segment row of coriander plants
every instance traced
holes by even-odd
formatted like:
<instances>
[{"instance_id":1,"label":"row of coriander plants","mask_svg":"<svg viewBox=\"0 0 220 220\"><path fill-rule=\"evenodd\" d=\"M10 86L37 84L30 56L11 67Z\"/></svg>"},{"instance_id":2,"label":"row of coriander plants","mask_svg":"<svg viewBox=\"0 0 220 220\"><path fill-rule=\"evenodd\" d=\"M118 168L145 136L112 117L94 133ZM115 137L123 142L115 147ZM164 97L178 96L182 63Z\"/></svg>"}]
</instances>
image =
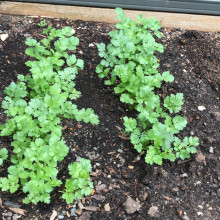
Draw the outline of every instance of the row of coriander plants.
<instances>
[{"instance_id":1,"label":"row of coriander plants","mask_svg":"<svg viewBox=\"0 0 220 220\"><path fill-rule=\"evenodd\" d=\"M128 104L130 108L134 109L138 112L136 118L124 117L125 130L130 136L130 140L134 147L139 153L146 153L145 162L151 164L155 163L161 165L164 158L174 162L178 158L182 159L189 158L191 153L196 153L195 146L199 145L198 137L185 137L182 141L175 135L186 126L187 122L185 118L177 114L181 109L183 102L183 93L172 94L163 100L153 91L157 88L160 88L163 81L167 82L171 82L175 79L168 71L161 74L158 71L159 64L156 56L154 55L155 51L162 53L164 49L163 46L155 41L155 36L159 39L162 35L159 30L161 26L159 22L154 18L146 19L139 14L136 21L127 18L123 10L117 7L116 12L120 21L116 26L116 30L110 32L111 42L107 46L103 43L98 44L99 56L103 58L95 70L101 78L108 77L104 84L109 85L114 85L114 92L120 95L121 102ZM170 114L176 114L172 118Z\"/></svg>"},{"instance_id":2,"label":"row of coriander plants","mask_svg":"<svg viewBox=\"0 0 220 220\"><path fill-rule=\"evenodd\" d=\"M79 43L79 39L73 36L72 30L69 26L62 29L56 29L49 25L42 33L45 37L38 42L34 39L26 39L26 45L30 46L25 50L26 54L34 58L34 62L30 60L25 63L30 69L31 74L18 76L19 81L11 83L5 90L6 96L2 104L6 114L10 118L6 123L1 126L1 136L13 136L13 151L10 158L12 164L8 169L8 177L0 178L0 186L3 191L9 190L12 194L21 187L23 192L27 194L23 201L25 203L36 203L41 202L50 203L50 194L54 187L60 186L62 183L57 177L58 171L57 166L59 161L62 161L68 153L69 149L66 145L62 137L62 128L60 124L62 118L74 119L88 123L98 124L98 116L94 114L93 109L84 109L78 110L77 106L71 102L80 96L80 92L76 90L74 81L79 68L83 69L84 62L73 54L69 55L69 51L74 51ZM69 171L71 178L66 180L63 196L67 203L71 203L76 198L80 199L85 195L90 195L93 185L89 178L89 173L91 169L90 161L82 158L79 163L75 162L69 165ZM0 152L0 164L8 157L8 153L5 147ZM45 26L45 21L42 21L40 25Z\"/></svg>"}]
</instances>

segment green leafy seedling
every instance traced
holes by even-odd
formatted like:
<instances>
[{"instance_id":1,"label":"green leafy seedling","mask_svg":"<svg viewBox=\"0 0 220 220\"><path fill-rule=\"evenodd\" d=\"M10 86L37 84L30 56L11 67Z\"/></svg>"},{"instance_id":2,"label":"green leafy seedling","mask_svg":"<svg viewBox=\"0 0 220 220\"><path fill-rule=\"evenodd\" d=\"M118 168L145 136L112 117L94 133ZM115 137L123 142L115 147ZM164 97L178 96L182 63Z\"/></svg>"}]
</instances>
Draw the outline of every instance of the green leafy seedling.
<instances>
[{"instance_id":1,"label":"green leafy seedling","mask_svg":"<svg viewBox=\"0 0 220 220\"><path fill-rule=\"evenodd\" d=\"M47 26L47 23L45 19L43 19L38 25L38 26L43 27Z\"/></svg>"},{"instance_id":2,"label":"green leafy seedling","mask_svg":"<svg viewBox=\"0 0 220 220\"><path fill-rule=\"evenodd\" d=\"M72 27L66 27L62 29L56 29L49 26L41 33L45 35L42 40L28 39L26 41L27 48L25 52L32 58L25 63L30 68L30 73L26 75L18 75L18 81L10 84L5 90L6 97L2 103L2 106L9 119L0 127L1 131L1 136L12 136L13 140L11 144L13 148L13 152L10 158L11 164L8 169L8 177L0 178L0 186L3 191L15 192L20 188L27 195L22 202L36 204L39 202L50 203L50 194L55 187L61 186L62 182L57 178L58 172L58 162L62 161L68 153L69 149L62 137L62 133L61 118L73 119L87 123L98 124L98 117L92 109L78 109L77 105L72 103L80 96L80 92L76 90L74 81L80 69L83 69L84 64L83 60L79 59L74 55L70 55L70 50L75 50L79 43L79 39L73 36ZM89 172L85 167L89 163L82 160L79 170L80 175L74 178L78 188L74 192L75 197L67 200L68 202L72 202L74 198L80 198L87 194L92 183L88 182ZM4 148L0 150L0 165L7 157L7 150ZM38 24L42 27L47 25L45 19ZM67 186L72 184L72 180L68 180L66 184ZM70 172L75 168L70 165Z\"/></svg>"},{"instance_id":3,"label":"green leafy seedling","mask_svg":"<svg viewBox=\"0 0 220 220\"><path fill-rule=\"evenodd\" d=\"M93 183L88 179L90 178L89 174L91 170L91 164L89 160L81 158L79 162L75 162L69 165L68 167L71 178L66 180L65 187L65 192L63 192L62 198L66 200L67 204L73 203L72 202L76 199L81 199L84 197L82 196L87 196L91 194L91 190L93 187Z\"/></svg>"},{"instance_id":4,"label":"green leafy seedling","mask_svg":"<svg viewBox=\"0 0 220 220\"><path fill-rule=\"evenodd\" d=\"M119 95L121 102L127 104L129 109L134 109L138 112L136 118L132 118L124 117L124 122L125 130L130 137L130 140L136 150L141 154L146 153L145 163L162 165L164 158L173 162L178 158L183 159L189 157L191 153L196 153L196 147L199 143L192 140L193 136L189 138L191 141L189 145L186 138L182 143L177 144L175 135L185 128L187 122L185 118L178 115L172 115L172 117L168 114L175 114L180 112L183 102L183 93L172 94L163 100L155 90L161 87L163 81L170 83L174 81L174 76L167 71L162 74L158 72L159 63L157 58L155 52L163 53L164 47L155 38L161 38L162 34L159 30L161 26L159 22L154 18L145 19L142 15L138 15L136 20L134 21L127 17L121 8L116 8L117 17L120 21L116 25L116 30L109 32L110 39L110 44L106 45L103 43L98 44L99 55L102 59L95 69L100 78L106 78L105 85L114 85L114 92Z\"/></svg>"}]
</instances>

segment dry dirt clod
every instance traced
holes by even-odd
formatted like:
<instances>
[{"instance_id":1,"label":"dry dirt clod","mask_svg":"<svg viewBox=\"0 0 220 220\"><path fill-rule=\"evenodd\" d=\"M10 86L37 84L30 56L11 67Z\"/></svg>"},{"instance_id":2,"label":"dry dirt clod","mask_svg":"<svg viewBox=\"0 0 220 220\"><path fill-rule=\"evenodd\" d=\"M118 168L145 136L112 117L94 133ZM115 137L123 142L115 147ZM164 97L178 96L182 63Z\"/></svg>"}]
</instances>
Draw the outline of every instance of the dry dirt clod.
<instances>
[{"instance_id":1,"label":"dry dirt clod","mask_svg":"<svg viewBox=\"0 0 220 220\"><path fill-rule=\"evenodd\" d=\"M106 212L109 212L111 210L110 207L109 203L105 204L104 208Z\"/></svg>"},{"instance_id":2,"label":"dry dirt clod","mask_svg":"<svg viewBox=\"0 0 220 220\"><path fill-rule=\"evenodd\" d=\"M195 158L197 162L202 163L205 165L206 165L206 161L205 156L201 153L203 152L199 151L196 156L196 158Z\"/></svg>"},{"instance_id":3,"label":"dry dirt clod","mask_svg":"<svg viewBox=\"0 0 220 220\"><path fill-rule=\"evenodd\" d=\"M137 211L141 208L141 205L130 197L129 195L124 205L126 213L128 214L132 214Z\"/></svg>"},{"instance_id":4,"label":"dry dirt clod","mask_svg":"<svg viewBox=\"0 0 220 220\"><path fill-rule=\"evenodd\" d=\"M151 207L150 207L148 211L148 215L152 217L157 218L159 217L158 208L157 206L153 206Z\"/></svg>"},{"instance_id":5,"label":"dry dirt clod","mask_svg":"<svg viewBox=\"0 0 220 220\"><path fill-rule=\"evenodd\" d=\"M213 154L214 152L214 148L212 146L209 148L209 152Z\"/></svg>"},{"instance_id":6,"label":"dry dirt clod","mask_svg":"<svg viewBox=\"0 0 220 220\"><path fill-rule=\"evenodd\" d=\"M96 186L96 192L99 193L103 190L106 189L107 186L105 184L101 184L101 185Z\"/></svg>"}]
</instances>

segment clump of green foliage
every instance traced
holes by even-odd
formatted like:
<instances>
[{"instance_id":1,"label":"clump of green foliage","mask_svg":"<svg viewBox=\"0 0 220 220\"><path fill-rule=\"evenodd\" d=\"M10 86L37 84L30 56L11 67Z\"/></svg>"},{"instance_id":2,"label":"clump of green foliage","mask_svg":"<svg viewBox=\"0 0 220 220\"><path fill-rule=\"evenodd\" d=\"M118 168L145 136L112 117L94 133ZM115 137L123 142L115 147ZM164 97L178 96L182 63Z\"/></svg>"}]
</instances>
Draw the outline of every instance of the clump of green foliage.
<instances>
[{"instance_id":1,"label":"clump of green foliage","mask_svg":"<svg viewBox=\"0 0 220 220\"><path fill-rule=\"evenodd\" d=\"M68 204L73 202L76 198L78 199L82 199L84 195L87 196L91 194L91 188L93 188L93 183L90 181L88 181L89 177L90 177L89 174L91 170L91 165L89 160L85 159L81 158L83 159L80 159L80 162L75 162L69 165L68 167L71 178L66 180L65 187L65 191L63 194L62 198L66 200Z\"/></svg>"},{"instance_id":2,"label":"clump of green foliage","mask_svg":"<svg viewBox=\"0 0 220 220\"><path fill-rule=\"evenodd\" d=\"M6 96L2 104L5 112L10 119L1 126L1 136L12 136L14 141L10 144L13 146L13 152L10 157L12 165L8 168L8 177L0 178L0 186L3 191L9 190L13 194L20 186L27 195L23 202L26 203L50 202L50 194L54 187L60 186L61 182L57 177L58 171L57 166L59 161L62 161L67 154L69 150L62 137L62 128L60 124L62 118L76 119L78 121L83 121L87 123L98 124L98 117L92 109L79 109L71 102L80 96L80 92L76 90L74 81L79 68L83 69L84 63L82 59L77 59L74 54L69 55L69 51L74 51L79 43L79 39L72 34L72 30L69 26L62 29L56 29L49 25L42 33L45 37L38 42L34 39L27 39L26 44L28 47L25 52L36 60L25 62L30 69L31 74L25 75L19 75L17 83L13 82L5 89ZM0 163L8 156L5 148L0 151ZM83 171L83 180L91 187L91 183L88 180L89 175ZM89 193L88 186L85 191L81 191L81 195ZM82 188L85 184L75 182L75 184L79 184L78 188ZM45 26L46 22L41 22L40 26ZM72 171L75 178L79 178ZM70 166L70 172L72 168L74 164ZM67 202L73 201L68 198Z\"/></svg>"},{"instance_id":3,"label":"clump of green foliage","mask_svg":"<svg viewBox=\"0 0 220 220\"><path fill-rule=\"evenodd\" d=\"M120 95L120 100L127 104L138 112L137 118L132 118L124 117L125 131L130 134L130 140L136 150L140 153L146 152L145 161L150 164L155 163L161 165L164 158L174 162L178 158L184 159L190 157L190 153L196 153L196 147L199 143L197 137L185 137L182 141L175 135L185 127L187 123L186 119L177 114L181 109L183 102L183 93L172 94L163 100L153 91L157 88L160 88L163 81L167 82L171 82L175 79L168 71L161 74L157 70L159 66L157 57L154 55L155 51L162 53L165 50L162 44L156 42L155 37L160 38L162 35L159 30L161 26L159 22L154 18L147 19L139 14L137 20L133 21L125 15L121 8L116 8L117 18L121 21L116 24L116 30L110 32L111 43L107 45L101 42L98 46L99 56L103 58L95 70L101 78L108 77L104 84L109 85L114 85L114 92ZM172 118L170 114L175 114Z\"/></svg>"}]
</instances>

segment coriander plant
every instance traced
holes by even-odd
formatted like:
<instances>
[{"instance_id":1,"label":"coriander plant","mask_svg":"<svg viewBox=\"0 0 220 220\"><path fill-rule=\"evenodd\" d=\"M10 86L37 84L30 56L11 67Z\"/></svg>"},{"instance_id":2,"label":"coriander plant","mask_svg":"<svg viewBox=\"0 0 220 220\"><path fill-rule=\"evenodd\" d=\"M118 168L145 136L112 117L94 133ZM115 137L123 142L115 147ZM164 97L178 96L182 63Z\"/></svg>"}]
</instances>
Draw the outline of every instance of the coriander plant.
<instances>
[{"instance_id":1,"label":"coriander plant","mask_svg":"<svg viewBox=\"0 0 220 220\"><path fill-rule=\"evenodd\" d=\"M13 153L10 157L12 165L8 169L8 177L0 178L0 186L3 191L9 190L12 193L16 192L20 186L27 195L23 202L26 203L50 202L50 194L54 187L60 186L61 182L57 177L58 171L57 166L59 161L62 161L69 151L62 136L62 127L60 124L62 118L76 119L78 121L83 121L87 123L98 124L98 116L94 114L93 109L83 109L79 110L72 102L80 96L80 92L76 90L74 80L79 69L83 69L83 60L77 59L75 54L70 55L70 51L74 51L79 43L79 39L72 34L72 30L69 26L58 30L50 26L41 32L45 37L38 42L34 39L26 39L26 46L27 44L26 54L34 58L25 63L30 69L31 74L25 75L19 75L17 83L13 82L5 89L6 96L2 104L5 112L9 118L7 122L1 126L1 136L12 136L14 141L10 144L13 146ZM3 148L0 152L0 163L8 156ZM85 192L81 190L81 194L88 194L88 187ZM45 26L45 22L41 22L40 26ZM88 181L85 177L83 181ZM87 186L91 186L90 181Z\"/></svg>"},{"instance_id":2,"label":"coriander plant","mask_svg":"<svg viewBox=\"0 0 220 220\"><path fill-rule=\"evenodd\" d=\"M163 81L167 82L171 82L175 79L168 71L161 74L158 71L159 64L156 56L154 55L155 51L162 53L164 49L162 44L156 42L155 37L160 38L162 35L159 30L161 26L159 22L154 18L146 19L139 14L136 21L133 21L125 15L121 8L117 8L116 11L120 22L116 24L116 30L110 32L111 42L107 45L101 42L98 46L99 56L103 58L100 63L96 68L96 71L101 78L107 77L108 78L105 82L106 85L114 85L114 92L120 95L121 102L125 103L138 112L136 118L132 118L124 117L125 130L130 136L130 140L136 150L140 153L146 152L145 161L150 164L155 163L161 165L164 158L174 162L178 158L182 159L189 158L191 153L196 153L196 147L199 143L197 137L185 137L182 141L175 135L185 127L187 123L186 119L180 115L176 115L181 109L183 102L183 93L172 94L163 100L155 92L155 88L160 88Z\"/></svg>"},{"instance_id":3,"label":"coriander plant","mask_svg":"<svg viewBox=\"0 0 220 220\"><path fill-rule=\"evenodd\" d=\"M66 180L65 187L65 191L63 194L62 198L65 199L68 204L72 203L76 198L78 199L82 199L84 195L87 196L91 194L91 188L93 187L93 183L87 179L89 179L89 174L91 170L91 164L89 160L81 158L79 162L75 162L69 165L68 167L71 178Z\"/></svg>"}]
</instances>

